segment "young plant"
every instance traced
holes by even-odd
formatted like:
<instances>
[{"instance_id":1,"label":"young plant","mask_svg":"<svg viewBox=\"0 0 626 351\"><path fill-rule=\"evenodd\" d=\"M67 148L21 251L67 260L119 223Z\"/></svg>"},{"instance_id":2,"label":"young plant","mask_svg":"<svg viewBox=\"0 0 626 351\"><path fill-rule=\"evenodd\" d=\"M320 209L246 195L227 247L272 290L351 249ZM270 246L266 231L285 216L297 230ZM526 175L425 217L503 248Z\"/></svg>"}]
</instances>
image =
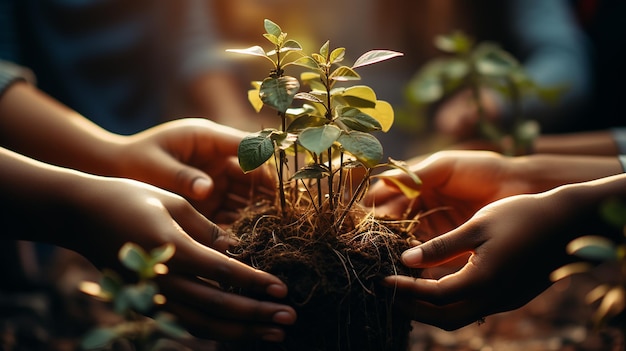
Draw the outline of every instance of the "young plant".
<instances>
[{"instance_id":1,"label":"young plant","mask_svg":"<svg viewBox=\"0 0 626 351\"><path fill-rule=\"evenodd\" d=\"M176 324L174 318L169 314L161 312L150 318L145 315L156 305L165 303L165 297L158 293L158 287L152 279L158 275L168 273L168 268L164 263L173 256L175 248L170 244L157 248L148 253L138 246L132 243L127 243L119 250L119 259L124 266L137 273L139 279L137 283L125 285L121 278L114 271L104 270L99 283L83 281L80 286L81 291L103 301L112 303L115 313L123 317L124 321L111 327L97 327L86 334L82 340L81 347L85 350L101 349L109 347L112 343L118 340L129 340L133 345L135 350L158 350L160 344L164 344L164 339L155 338L156 333L163 333L173 338L187 338L191 335Z\"/></svg>"},{"instance_id":2,"label":"young plant","mask_svg":"<svg viewBox=\"0 0 626 351\"><path fill-rule=\"evenodd\" d=\"M528 153L533 141L539 134L539 127L536 121L525 118L521 102L527 97L534 96L545 101L554 101L562 91L563 87L542 87L532 80L515 57L493 42L482 42L477 44L469 37L459 31L446 35L436 36L434 45L448 56L432 60L420 69L407 88L407 96L409 101L417 106L426 106L441 100L462 89L469 89L478 114L477 130L484 138L499 145L505 154L511 155ZM509 126L494 123L487 118L482 96L484 87L499 93L510 102L512 121Z\"/></svg>"},{"instance_id":3,"label":"young plant","mask_svg":"<svg viewBox=\"0 0 626 351\"><path fill-rule=\"evenodd\" d=\"M586 261L577 262L566 265L554 271L550 277L552 281L557 281L571 275L590 272L594 266L588 261L601 262L614 265L618 268L619 274L614 281L600 284L586 295L586 302L590 304L599 303L592 321L597 328L610 324L616 325L621 328L622 335L626 335L626 323L624 323L624 314L626 310L626 203L615 199L611 199L603 204L600 210L603 216L609 224L621 230L623 234L622 241L617 243L605 237L592 235L580 237L570 242L566 249L569 254L576 256Z\"/></svg>"},{"instance_id":4,"label":"young plant","mask_svg":"<svg viewBox=\"0 0 626 351\"><path fill-rule=\"evenodd\" d=\"M337 231L350 208L362 197L371 179L373 169L382 166L398 168L410 174L415 180L416 187L404 187L408 196L417 197L418 179L404 168L402 163L391 159L385 163L380 163L383 156L382 144L370 133L377 131L387 132L393 123L394 113L390 104L377 98L373 89L364 85L346 85L359 79L358 68L401 56L399 52L387 50L374 50L361 55L352 66L343 64L345 48L331 49L329 41L325 42L317 52L307 56L302 54L302 46L296 41L287 38L287 34L275 23L266 19L264 23L265 31L264 37L273 45L273 49L267 52L260 46L227 51L263 57L273 64L269 76L261 82L253 82L254 89L248 92L249 100L258 112L264 105L277 110L281 122L279 129L268 128L244 138L239 147L239 162L244 172L251 171L274 159L277 171L281 214L285 216L288 202L293 203L297 196L298 183L302 186L318 214L327 208L332 217L340 209L337 217L333 217L333 229ZM348 173L355 168L361 168L365 173L355 191L347 189ZM300 75L300 80L285 74L285 68L291 64L308 69ZM286 173L288 166L288 155L293 155L295 172L288 177ZM301 82L311 88L308 92L300 92ZM298 165L302 158L306 163L302 168ZM302 104L293 107L294 99Z\"/></svg>"}]
</instances>

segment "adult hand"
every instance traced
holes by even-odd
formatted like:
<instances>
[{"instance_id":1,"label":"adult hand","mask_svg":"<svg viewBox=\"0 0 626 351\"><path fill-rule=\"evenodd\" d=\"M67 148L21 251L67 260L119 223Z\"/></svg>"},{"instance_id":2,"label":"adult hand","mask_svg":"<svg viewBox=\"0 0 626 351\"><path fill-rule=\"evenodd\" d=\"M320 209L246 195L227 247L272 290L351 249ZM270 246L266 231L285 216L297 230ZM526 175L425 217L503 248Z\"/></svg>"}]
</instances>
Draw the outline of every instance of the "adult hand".
<instances>
[{"instance_id":1,"label":"adult hand","mask_svg":"<svg viewBox=\"0 0 626 351\"><path fill-rule=\"evenodd\" d=\"M73 181L70 195L71 215L69 220L60 218L58 212L53 222L61 226L58 231L65 234L53 239L53 243L72 249L90 260L98 267L108 267L120 272L127 271L118 263L117 252L125 242L133 242L147 250L169 243L174 244L176 251L171 260L167 262L169 273L159 278L157 283L167 299L165 308L175 313L181 323L196 336L217 339L263 338L272 341L280 340L285 335L280 325L292 324L296 319L295 311L289 306L245 297L224 291L219 285L238 287L255 292L269 300L284 298L288 288L275 276L254 269L222 254L216 250L225 250L232 243L226 233L199 213L182 197L143 183L125 179L85 176L79 181Z\"/></svg>"},{"instance_id":2,"label":"adult hand","mask_svg":"<svg viewBox=\"0 0 626 351\"><path fill-rule=\"evenodd\" d=\"M139 180L174 192L194 201L194 205L205 215L216 222L231 222L235 216L236 211L248 203L253 196L263 194L267 197L273 196L275 183L267 169L263 168L245 175L238 164L237 155L238 144L246 133L203 119L195 119L187 118L166 123L129 137L122 143L116 154L116 160L119 166L116 175Z\"/></svg>"}]
</instances>

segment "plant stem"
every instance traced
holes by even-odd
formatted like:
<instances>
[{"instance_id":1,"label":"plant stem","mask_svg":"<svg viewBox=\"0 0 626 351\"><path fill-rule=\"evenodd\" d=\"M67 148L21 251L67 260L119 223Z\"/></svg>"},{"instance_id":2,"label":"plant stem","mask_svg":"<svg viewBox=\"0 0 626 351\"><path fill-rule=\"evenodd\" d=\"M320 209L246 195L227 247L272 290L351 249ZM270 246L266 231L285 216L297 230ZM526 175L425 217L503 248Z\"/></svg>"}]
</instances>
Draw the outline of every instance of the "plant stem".
<instances>
[{"instance_id":1,"label":"plant stem","mask_svg":"<svg viewBox=\"0 0 626 351\"><path fill-rule=\"evenodd\" d=\"M372 169L368 167L364 176L358 186L350 201L344 210L338 221L336 222L335 227L335 231L338 232L341 226L343 221L347 215L349 211L354 204L356 200L360 195L361 192L365 189L365 185L369 180Z\"/></svg>"}]
</instances>

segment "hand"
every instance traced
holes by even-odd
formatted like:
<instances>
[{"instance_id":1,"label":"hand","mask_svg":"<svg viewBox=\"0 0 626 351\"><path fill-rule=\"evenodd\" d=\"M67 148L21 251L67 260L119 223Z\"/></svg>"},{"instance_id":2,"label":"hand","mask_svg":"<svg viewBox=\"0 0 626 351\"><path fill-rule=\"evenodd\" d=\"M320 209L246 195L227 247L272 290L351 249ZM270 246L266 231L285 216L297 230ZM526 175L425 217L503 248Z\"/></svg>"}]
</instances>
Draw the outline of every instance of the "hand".
<instances>
[{"instance_id":1,"label":"hand","mask_svg":"<svg viewBox=\"0 0 626 351\"><path fill-rule=\"evenodd\" d=\"M278 325L292 324L295 320L295 312L291 307L272 302L257 300L229 293L221 289L218 284L244 288L255 292L270 299L281 299L287 294L287 288L278 278L247 266L218 252L227 248L231 242L227 234L205 218L181 197L149 185L130 180L87 176L78 181L72 180L70 200L72 211L61 219L58 212L52 217L54 222L61 226L58 232L65 234L52 238L54 243L76 251L90 260L98 267L108 267L120 272L128 271L122 268L117 257L117 252L125 242L134 242L148 251L169 242L175 245L175 255L167 264L170 269L168 274L158 279L159 288L167 298L165 308L175 313L182 324L196 336L218 339L263 338L276 341L282 339L284 332ZM211 284L197 277L216 282Z\"/></svg>"},{"instance_id":2,"label":"hand","mask_svg":"<svg viewBox=\"0 0 626 351\"><path fill-rule=\"evenodd\" d=\"M240 168L236 156L239 143L246 134L238 130L217 124L205 119L182 119L160 125L130 137L123 143L116 154L116 160L119 164L119 170L116 175L143 181L179 194L195 201L194 205L206 216L216 222L225 223L231 222L235 217L236 211L248 203L253 195L264 193L267 198L273 196L275 185L274 181L264 167L247 175Z\"/></svg>"},{"instance_id":3,"label":"hand","mask_svg":"<svg viewBox=\"0 0 626 351\"><path fill-rule=\"evenodd\" d=\"M402 276L385 277L385 284L396 288L399 296L398 307L400 311L406 311L415 320L435 325L448 330L457 329L491 314L510 310L523 306L550 285L549 274L555 269L575 259L566 253L565 246L573 239L583 235L600 233L617 238L622 236L621 228L609 228L597 209L604 200L617 196L626 199L626 176L621 174L592 181L562 186L550 191L538 194L513 196L495 202L482 209L466 223L447 233L406 251L402 257L403 263L411 267L433 267L464 254L471 253L469 260L461 270L438 279L426 279Z\"/></svg>"},{"instance_id":4,"label":"hand","mask_svg":"<svg viewBox=\"0 0 626 351\"><path fill-rule=\"evenodd\" d=\"M476 135L476 126L479 120L479 112L470 90L463 90L443 102L437 110L434 119L436 129L442 133L462 140ZM493 121L499 116L501 108L496 95L493 91L486 89L482 89L480 93L482 102L482 107L486 118Z\"/></svg>"},{"instance_id":5,"label":"hand","mask_svg":"<svg viewBox=\"0 0 626 351\"><path fill-rule=\"evenodd\" d=\"M377 216L389 216L401 219L405 214L409 219L418 216L419 222L417 229L421 234L417 237L424 240L444 233L462 224L480 209L489 203L507 196L530 191L530 186L522 179L515 178L509 168L510 159L496 153L484 151L443 151L434 154L421 161L414 164L408 168L422 180L421 193L417 199L411 200L404 196L394 184L384 178L373 185L364 199L365 204L373 207ZM408 183L412 181L405 173L389 170L386 174L395 176L399 181Z\"/></svg>"},{"instance_id":6,"label":"hand","mask_svg":"<svg viewBox=\"0 0 626 351\"><path fill-rule=\"evenodd\" d=\"M386 277L385 283L397 289L399 298L397 304L398 310L407 311L414 320L434 325L447 330L453 330L477 321L488 315L521 307L550 286L549 275L552 271L573 259L565 253L565 245L576 236L588 234L585 230L598 230L590 223L597 223L597 219L589 220L595 213L592 207L578 204L581 197L558 191L536 195L522 195L510 197L491 204L481 210L465 224L452 231L405 252L402 258L404 264L413 267L432 267L437 266L460 255L471 253L471 257L459 271L437 279L426 279L403 276Z\"/></svg>"}]
</instances>

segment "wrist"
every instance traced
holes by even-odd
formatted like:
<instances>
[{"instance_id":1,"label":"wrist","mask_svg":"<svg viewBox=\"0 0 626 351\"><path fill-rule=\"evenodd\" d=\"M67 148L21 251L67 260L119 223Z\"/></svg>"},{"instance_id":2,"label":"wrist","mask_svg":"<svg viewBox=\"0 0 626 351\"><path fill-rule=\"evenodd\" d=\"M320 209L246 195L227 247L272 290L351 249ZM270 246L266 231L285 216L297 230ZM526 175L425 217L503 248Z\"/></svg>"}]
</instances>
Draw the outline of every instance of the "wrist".
<instances>
[{"instance_id":1,"label":"wrist","mask_svg":"<svg viewBox=\"0 0 626 351\"><path fill-rule=\"evenodd\" d=\"M615 175L623 173L622 166L617 157L611 156L580 156L562 155L536 154L534 155L522 156L511 159L511 168L510 172L514 174L515 178L526 183L531 192L541 192L566 184L573 183L584 182Z\"/></svg>"}]
</instances>

